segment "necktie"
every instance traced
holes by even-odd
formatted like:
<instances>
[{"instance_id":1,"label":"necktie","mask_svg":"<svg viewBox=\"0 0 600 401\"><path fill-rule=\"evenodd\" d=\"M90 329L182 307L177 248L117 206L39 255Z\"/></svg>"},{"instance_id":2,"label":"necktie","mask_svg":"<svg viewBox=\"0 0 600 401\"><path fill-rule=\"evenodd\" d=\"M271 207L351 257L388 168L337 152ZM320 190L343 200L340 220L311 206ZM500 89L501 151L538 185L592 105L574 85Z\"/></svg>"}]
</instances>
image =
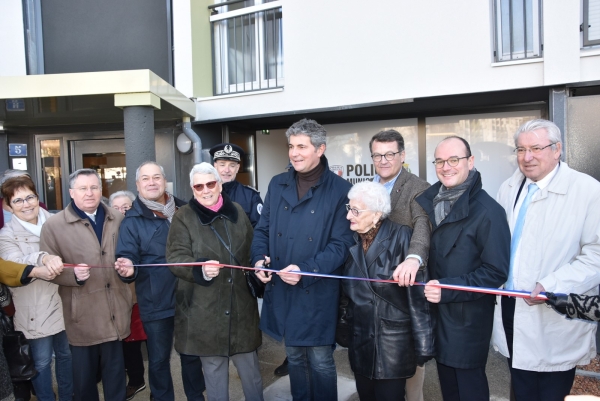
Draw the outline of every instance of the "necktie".
<instances>
[{"instance_id":1,"label":"necktie","mask_svg":"<svg viewBox=\"0 0 600 401\"><path fill-rule=\"evenodd\" d=\"M510 264L510 268L508 277L505 288L510 290L514 289L513 286L514 260L521 237L527 210L533 196L539 188L534 182L528 186L528 192L520 208L513 232L511 241Z\"/></svg>"}]
</instances>

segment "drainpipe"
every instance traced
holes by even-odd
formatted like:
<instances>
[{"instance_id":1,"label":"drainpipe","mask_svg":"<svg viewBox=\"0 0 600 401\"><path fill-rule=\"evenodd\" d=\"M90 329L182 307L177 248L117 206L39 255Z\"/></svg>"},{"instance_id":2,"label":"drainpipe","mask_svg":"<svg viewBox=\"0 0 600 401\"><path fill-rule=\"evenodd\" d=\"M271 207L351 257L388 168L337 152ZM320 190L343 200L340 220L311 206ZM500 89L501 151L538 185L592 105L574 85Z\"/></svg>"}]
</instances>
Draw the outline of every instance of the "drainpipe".
<instances>
[{"instance_id":1,"label":"drainpipe","mask_svg":"<svg viewBox=\"0 0 600 401\"><path fill-rule=\"evenodd\" d=\"M191 141L193 145L193 154L194 164L198 164L202 162L201 147L202 145L201 140L196 133L192 130L191 126L190 117L184 116L183 121L182 128L184 133Z\"/></svg>"}]
</instances>

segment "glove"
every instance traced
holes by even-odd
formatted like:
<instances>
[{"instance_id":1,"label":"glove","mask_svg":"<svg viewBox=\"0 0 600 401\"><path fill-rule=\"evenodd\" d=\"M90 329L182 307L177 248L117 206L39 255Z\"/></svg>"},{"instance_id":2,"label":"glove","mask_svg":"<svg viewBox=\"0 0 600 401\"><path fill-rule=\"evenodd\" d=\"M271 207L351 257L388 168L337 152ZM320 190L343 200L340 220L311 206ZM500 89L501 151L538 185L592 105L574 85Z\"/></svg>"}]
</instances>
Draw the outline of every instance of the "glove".
<instances>
[{"instance_id":1,"label":"glove","mask_svg":"<svg viewBox=\"0 0 600 401\"><path fill-rule=\"evenodd\" d=\"M567 314L568 298L568 294L555 294L551 292L546 292L545 294L548 300L546 300L546 304L550 305L555 311L561 314L565 315Z\"/></svg>"},{"instance_id":2,"label":"glove","mask_svg":"<svg viewBox=\"0 0 600 401\"><path fill-rule=\"evenodd\" d=\"M418 355L417 358L417 364L419 367L423 367L425 363L432 359L434 357L432 356L424 356Z\"/></svg>"}]
</instances>

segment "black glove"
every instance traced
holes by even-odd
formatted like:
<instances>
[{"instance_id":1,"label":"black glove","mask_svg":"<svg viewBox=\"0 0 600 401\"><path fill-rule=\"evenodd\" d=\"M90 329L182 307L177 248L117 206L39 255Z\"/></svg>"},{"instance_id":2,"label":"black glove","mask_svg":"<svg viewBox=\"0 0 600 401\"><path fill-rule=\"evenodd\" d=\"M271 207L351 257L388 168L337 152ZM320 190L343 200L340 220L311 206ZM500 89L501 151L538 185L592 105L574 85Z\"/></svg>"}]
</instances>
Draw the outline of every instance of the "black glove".
<instances>
[{"instance_id":1,"label":"black glove","mask_svg":"<svg viewBox=\"0 0 600 401\"><path fill-rule=\"evenodd\" d=\"M554 310L561 314L565 315L567 314L568 298L568 294L555 294L551 292L546 292L545 294L548 300L546 300L546 304L550 305Z\"/></svg>"},{"instance_id":2,"label":"black glove","mask_svg":"<svg viewBox=\"0 0 600 401\"><path fill-rule=\"evenodd\" d=\"M424 356L418 355L417 358L417 364L419 367L423 367L425 363L432 359L434 357L432 356Z\"/></svg>"}]
</instances>

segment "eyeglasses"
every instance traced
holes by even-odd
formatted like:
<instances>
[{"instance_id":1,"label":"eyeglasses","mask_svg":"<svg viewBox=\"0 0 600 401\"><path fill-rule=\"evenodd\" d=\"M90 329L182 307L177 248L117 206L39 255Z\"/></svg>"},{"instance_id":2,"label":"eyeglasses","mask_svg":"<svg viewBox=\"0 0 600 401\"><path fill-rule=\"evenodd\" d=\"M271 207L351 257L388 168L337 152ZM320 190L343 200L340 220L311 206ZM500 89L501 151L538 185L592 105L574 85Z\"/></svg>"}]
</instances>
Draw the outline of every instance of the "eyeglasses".
<instances>
[{"instance_id":1,"label":"eyeglasses","mask_svg":"<svg viewBox=\"0 0 600 401\"><path fill-rule=\"evenodd\" d=\"M517 155L521 156L525 155L527 151L529 151L533 154L538 154L543 150L556 144L557 143L551 143L543 147L537 146L535 146L530 148L518 147L514 150Z\"/></svg>"},{"instance_id":2,"label":"eyeglasses","mask_svg":"<svg viewBox=\"0 0 600 401\"><path fill-rule=\"evenodd\" d=\"M123 206L116 207L118 206L113 206L113 209L117 210L121 212L124 212L131 209L131 206L129 205L123 205Z\"/></svg>"},{"instance_id":3,"label":"eyeglasses","mask_svg":"<svg viewBox=\"0 0 600 401\"><path fill-rule=\"evenodd\" d=\"M94 192L98 192L100 191L100 187L98 186L93 186L89 187L85 187L73 188L75 190L81 193L86 193L89 191Z\"/></svg>"},{"instance_id":4,"label":"eyeglasses","mask_svg":"<svg viewBox=\"0 0 600 401\"><path fill-rule=\"evenodd\" d=\"M379 154L372 154L371 156L374 162L380 162L384 156L387 161L392 161L395 157L396 154L401 153L400 151L397 152L390 152L383 154L385 155Z\"/></svg>"},{"instance_id":5,"label":"eyeglasses","mask_svg":"<svg viewBox=\"0 0 600 401\"><path fill-rule=\"evenodd\" d=\"M28 204L32 204L36 202L38 198L38 196L34 194L32 194L24 198L18 198L11 201L12 204L16 206L23 206L25 201Z\"/></svg>"},{"instance_id":6,"label":"eyeglasses","mask_svg":"<svg viewBox=\"0 0 600 401\"><path fill-rule=\"evenodd\" d=\"M349 203L345 205L347 211L351 211L354 216L358 216L360 212L368 211L372 211L370 209L358 210L360 209L352 208Z\"/></svg>"},{"instance_id":7,"label":"eyeglasses","mask_svg":"<svg viewBox=\"0 0 600 401\"><path fill-rule=\"evenodd\" d=\"M198 191L203 191L204 189L205 184L207 188L212 190L213 189L214 189L217 183L217 181L211 181L204 184L197 184L193 185L193 188Z\"/></svg>"},{"instance_id":8,"label":"eyeglasses","mask_svg":"<svg viewBox=\"0 0 600 401\"><path fill-rule=\"evenodd\" d=\"M452 157L448 159L444 160L441 159L437 159L432 162L435 166L435 167L439 169L444 167L445 163L446 163L451 167L456 167L461 159L465 159L471 156L466 156L464 157Z\"/></svg>"}]
</instances>

